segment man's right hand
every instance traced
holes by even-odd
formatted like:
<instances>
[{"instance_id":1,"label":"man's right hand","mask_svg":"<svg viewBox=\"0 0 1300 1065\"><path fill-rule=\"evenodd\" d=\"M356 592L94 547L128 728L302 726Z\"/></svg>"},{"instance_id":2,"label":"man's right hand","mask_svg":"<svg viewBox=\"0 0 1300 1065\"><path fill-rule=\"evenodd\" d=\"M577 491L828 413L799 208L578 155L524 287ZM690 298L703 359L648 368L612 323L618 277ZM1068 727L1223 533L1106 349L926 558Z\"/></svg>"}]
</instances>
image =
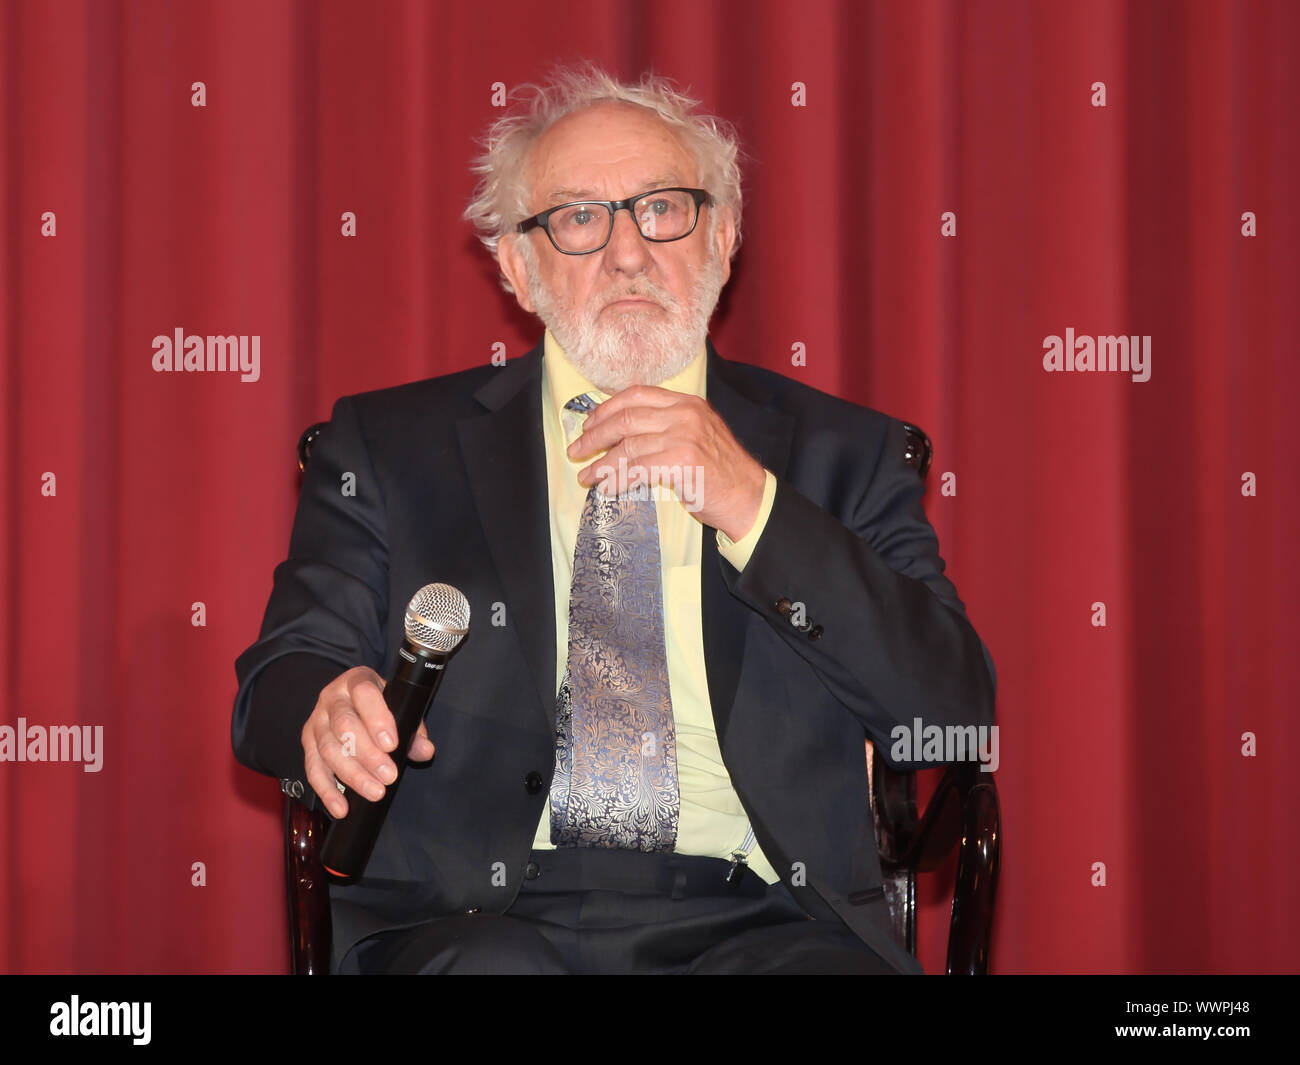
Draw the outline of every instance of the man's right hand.
<instances>
[{"instance_id":1,"label":"man's right hand","mask_svg":"<svg viewBox=\"0 0 1300 1065\"><path fill-rule=\"evenodd\" d=\"M349 669L324 688L301 733L307 780L335 820L345 816L349 805L335 782L342 782L355 792L377 802L384 794L385 786L396 780L396 766L387 754L397 746L396 722L381 693L386 682L369 666ZM435 750L422 720L408 752L408 761L423 762L432 758Z\"/></svg>"}]
</instances>

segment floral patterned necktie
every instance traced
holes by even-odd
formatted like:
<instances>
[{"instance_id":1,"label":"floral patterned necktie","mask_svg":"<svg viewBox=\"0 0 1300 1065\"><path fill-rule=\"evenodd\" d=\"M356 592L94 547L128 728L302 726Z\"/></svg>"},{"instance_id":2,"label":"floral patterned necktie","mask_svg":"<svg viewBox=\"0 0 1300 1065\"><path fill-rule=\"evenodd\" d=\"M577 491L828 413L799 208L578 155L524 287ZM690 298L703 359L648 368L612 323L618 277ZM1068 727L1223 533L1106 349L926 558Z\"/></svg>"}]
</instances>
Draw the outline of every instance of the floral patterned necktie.
<instances>
[{"instance_id":1,"label":"floral patterned necktie","mask_svg":"<svg viewBox=\"0 0 1300 1065\"><path fill-rule=\"evenodd\" d=\"M667 668L657 516L649 488L643 485L618 498L605 498L594 484L587 496L577 534L570 601L568 663L558 696L555 774L551 789L551 842L558 847L584 846L672 852L678 835L679 803L674 724ZM598 404L586 393L566 403L564 420L571 428Z\"/></svg>"}]
</instances>

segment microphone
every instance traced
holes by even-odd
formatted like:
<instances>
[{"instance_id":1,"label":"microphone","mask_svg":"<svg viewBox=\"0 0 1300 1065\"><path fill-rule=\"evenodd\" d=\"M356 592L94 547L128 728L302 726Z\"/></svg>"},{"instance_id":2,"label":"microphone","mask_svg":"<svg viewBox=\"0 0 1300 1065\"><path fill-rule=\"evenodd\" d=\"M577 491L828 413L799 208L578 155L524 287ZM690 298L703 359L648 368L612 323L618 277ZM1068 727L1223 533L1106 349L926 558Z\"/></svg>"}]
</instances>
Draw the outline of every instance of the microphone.
<instances>
[{"instance_id":1,"label":"microphone","mask_svg":"<svg viewBox=\"0 0 1300 1065\"><path fill-rule=\"evenodd\" d=\"M463 593L448 584L433 583L422 587L409 602L405 616L405 638L383 696L396 721L397 745L390 755L399 774L378 801L370 801L344 785L343 792L349 807L344 817L330 825L322 854L322 864L329 873L342 878L358 877L366 866L405 769L409 746L440 684L447 662L468 631L471 610Z\"/></svg>"}]
</instances>

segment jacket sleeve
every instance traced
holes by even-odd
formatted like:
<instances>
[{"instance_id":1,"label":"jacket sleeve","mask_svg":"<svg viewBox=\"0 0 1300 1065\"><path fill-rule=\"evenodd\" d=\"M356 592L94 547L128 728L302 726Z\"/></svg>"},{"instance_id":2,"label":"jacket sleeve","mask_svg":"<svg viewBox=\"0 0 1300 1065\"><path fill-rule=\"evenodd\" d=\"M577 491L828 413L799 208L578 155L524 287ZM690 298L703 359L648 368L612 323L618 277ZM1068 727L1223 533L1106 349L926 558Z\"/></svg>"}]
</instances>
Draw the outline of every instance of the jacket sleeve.
<instances>
[{"instance_id":1,"label":"jacket sleeve","mask_svg":"<svg viewBox=\"0 0 1300 1065\"><path fill-rule=\"evenodd\" d=\"M347 669L361 665L382 668L388 593L388 556L385 508L353 403L348 397L336 402L331 419L316 441L306 471L293 526L288 559L277 567L259 639L235 661L239 687L232 716L232 744L238 761L261 773L305 781L301 731L323 687ZM302 797L316 803L309 787Z\"/></svg>"},{"instance_id":2,"label":"jacket sleeve","mask_svg":"<svg viewBox=\"0 0 1300 1065\"><path fill-rule=\"evenodd\" d=\"M769 520L743 572L723 563L724 575L734 595L765 617L785 642L811 666L835 698L861 720L870 738L888 752L892 727L922 718L924 725L989 725L994 719L995 676L992 659L968 619L939 554L937 537L922 508L924 482L905 460L905 437L902 423L890 418L875 470L842 521L780 477Z\"/></svg>"}]
</instances>

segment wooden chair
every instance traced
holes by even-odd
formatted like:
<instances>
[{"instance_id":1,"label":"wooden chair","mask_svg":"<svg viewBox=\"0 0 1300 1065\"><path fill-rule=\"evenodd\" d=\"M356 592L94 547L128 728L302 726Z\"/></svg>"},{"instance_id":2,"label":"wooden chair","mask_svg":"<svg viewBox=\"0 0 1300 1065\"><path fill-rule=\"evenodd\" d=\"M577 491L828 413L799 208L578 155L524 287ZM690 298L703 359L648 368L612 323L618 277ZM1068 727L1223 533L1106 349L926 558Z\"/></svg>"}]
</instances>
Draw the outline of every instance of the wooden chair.
<instances>
[{"instance_id":1,"label":"wooden chair","mask_svg":"<svg viewBox=\"0 0 1300 1065\"><path fill-rule=\"evenodd\" d=\"M869 741L865 744L873 816L895 937L911 954L916 954L916 875L942 868L957 850L957 868L949 929L947 968L948 974L986 974L988 969L1000 850L1000 810L993 775L981 772L978 762L966 762L948 767L922 816L916 809L916 774L892 769ZM332 940L327 877L319 859L329 819L286 792L284 817L286 873L292 967L294 975L323 975L329 972ZM933 447L923 430L908 424L906 459L923 479L929 471ZM298 444L299 470L305 469L313 444L326 423L317 423L303 433Z\"/></svg>"}]
</instances>

